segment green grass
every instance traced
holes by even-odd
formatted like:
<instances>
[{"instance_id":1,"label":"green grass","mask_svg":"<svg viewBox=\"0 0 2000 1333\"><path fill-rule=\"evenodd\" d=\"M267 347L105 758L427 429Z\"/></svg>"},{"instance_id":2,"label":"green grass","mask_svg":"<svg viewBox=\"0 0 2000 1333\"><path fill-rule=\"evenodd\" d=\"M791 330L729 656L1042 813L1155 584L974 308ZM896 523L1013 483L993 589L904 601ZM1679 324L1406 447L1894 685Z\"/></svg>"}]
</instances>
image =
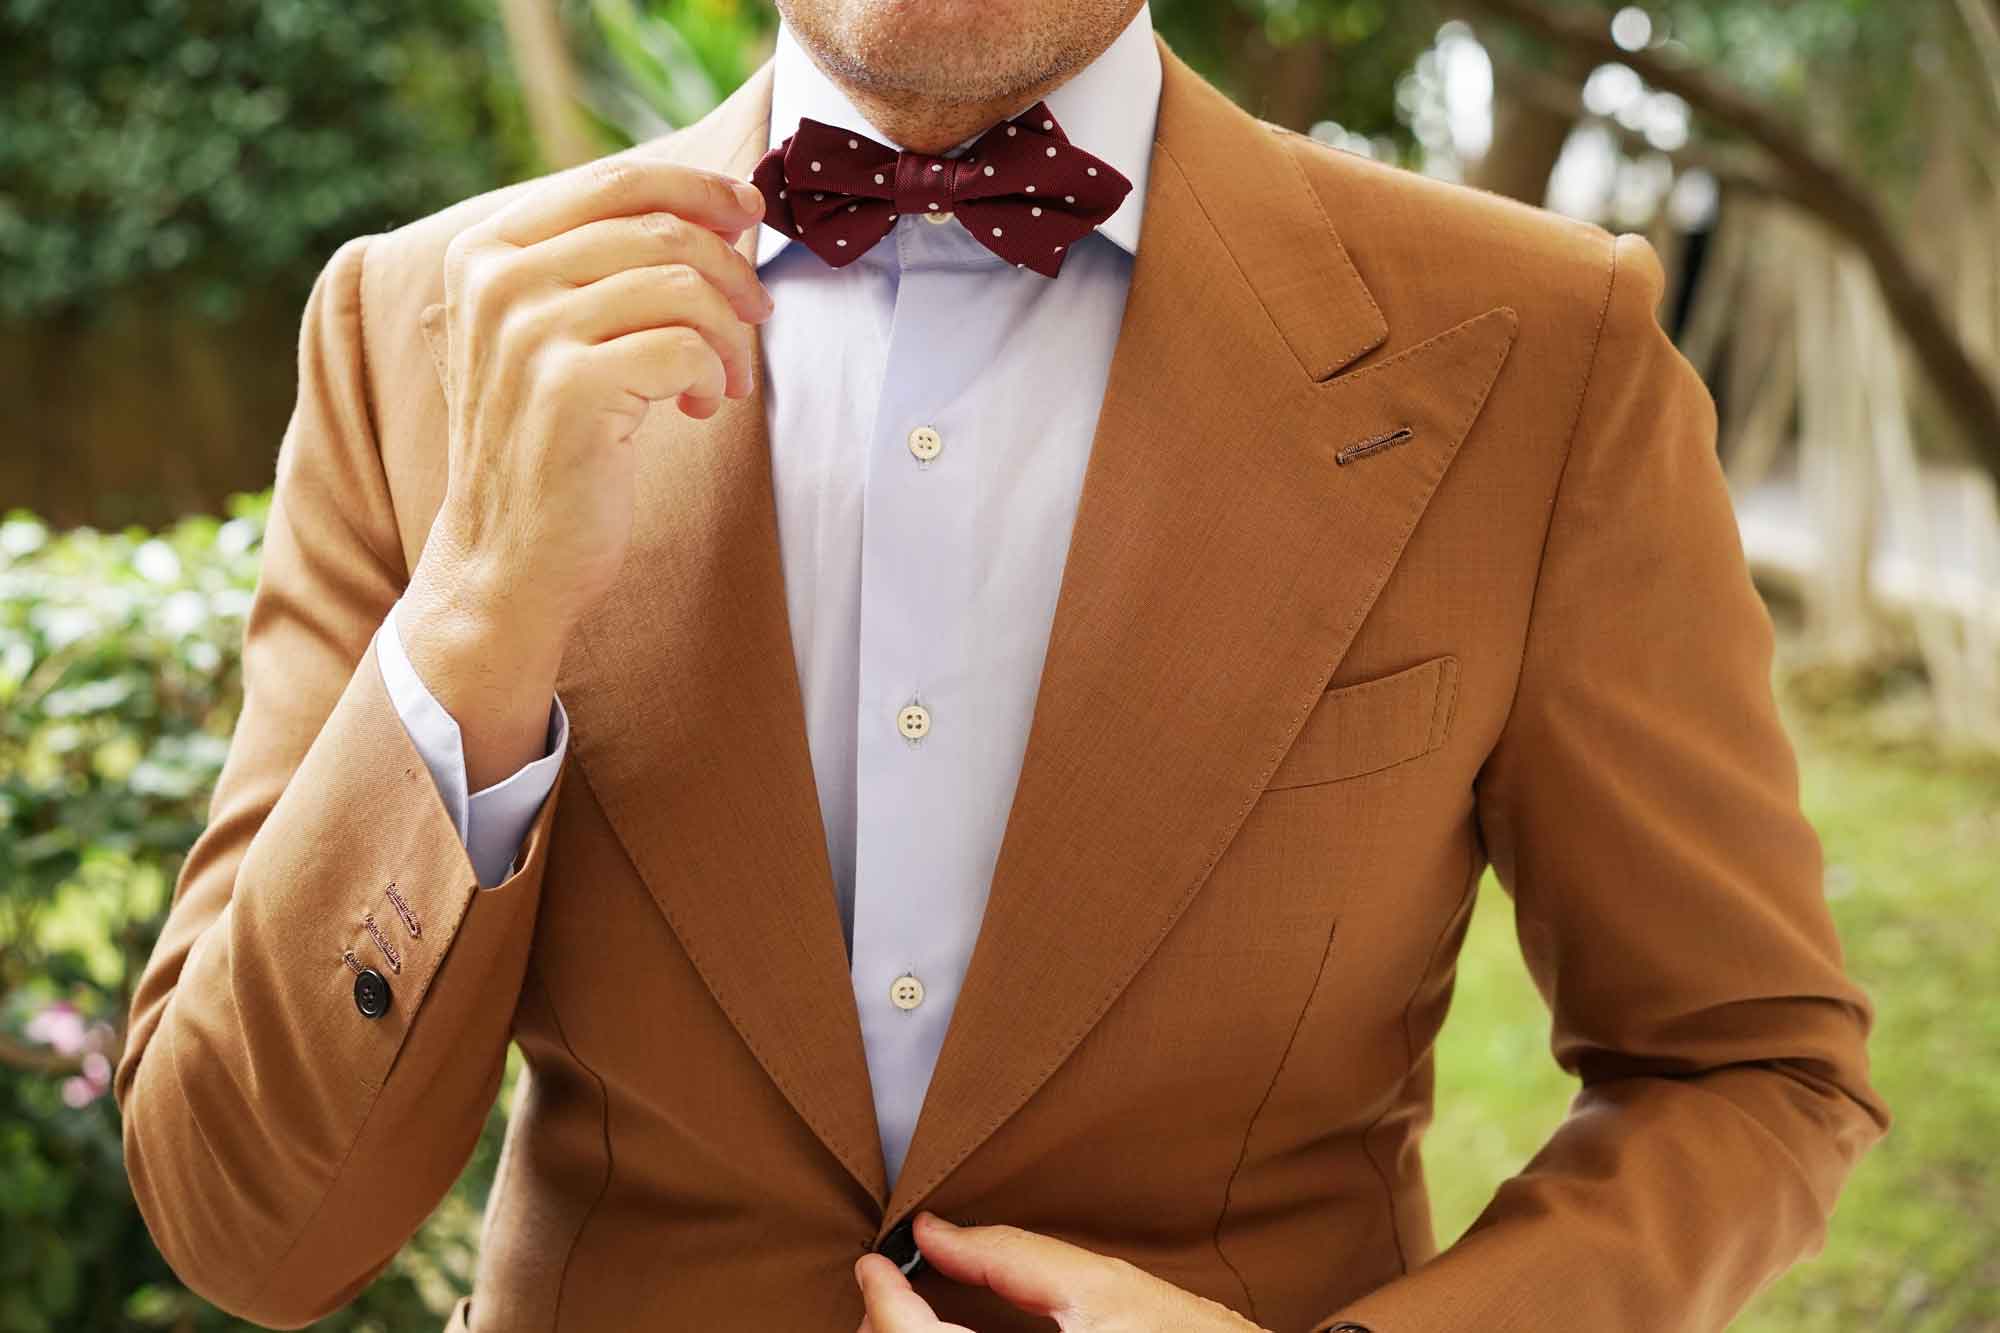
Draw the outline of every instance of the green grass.
<instances>
[{"instance_id":1,"label":"green grass","mask_svg":"<svg viewBox=\"0 0 2000 1333\"><path fill-rule=\"evenodd\" d=\"M1883 745L1859 727L1794 718L1790 729L1801 761L1803 800L1827 851L1827 889L1851 970L1877 1004L1870 1073L1896 1116L1889 1135L1861 1162L1841 1198L1826 1248L1775 1283L1731 1326L1740 1333L1808 1333L1893 1328L1900 1333L2000 1333L2000 945L2000 771L1990 762L1946 760L1924 745ZM1509 900L1488 876L1462 957L1452 1011L1439 1045L1438 1118L1424 1146L1441 1245L1461 1235L1501 1180L1519 1168L1560 1120L1574 1086L1548 1056L1548 1018L1519 958Z\"/></svg>"}]
</instances>

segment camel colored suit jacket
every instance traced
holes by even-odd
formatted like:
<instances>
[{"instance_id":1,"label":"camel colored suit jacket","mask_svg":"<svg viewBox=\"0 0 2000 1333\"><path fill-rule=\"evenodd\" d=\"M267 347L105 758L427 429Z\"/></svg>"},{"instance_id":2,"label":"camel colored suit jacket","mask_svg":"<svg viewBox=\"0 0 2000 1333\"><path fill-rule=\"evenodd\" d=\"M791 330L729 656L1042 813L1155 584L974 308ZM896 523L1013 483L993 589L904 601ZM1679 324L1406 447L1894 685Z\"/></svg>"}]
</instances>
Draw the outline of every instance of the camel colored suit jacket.
<instances>
[{"instance_id":1,"label":"camel colored suit jacket","mask_svg":"<svg viewBox=\"0 0 2000 1333\"><path fill-rule=\"evenodd\" d=\"M527 1060L484 1226L474 1291L450 1319L479 1333L853 1329L862 1313L850 1266L918 1208L1042 1231L1128 1260L1284 1333L1358 1324L1385 1333L1714 1329L1784 1266L1819 1249L1842 1180L1890 1121L1865 1072L1871 1001L1845 974L1769 683L1773 629L1748 578L1715 450L1712 401L1655 322L1663 271L1647 244L1333 150L1239 111L1162 45L1164 77L1141 247L1081 498L1030 734L977 947L897 1187L886 1186L790 651L761 398L729 403L707 423L656 410L641 431L636 535L619 584L571 641L559 680L573 741L512 877L484 891L384 688L368 642L421 551L446 479L441 257L450 237L512 196L506 189L338 251L306 308L297 412L281 448L262 579L245 634L245 705L211 812L137 992L116 1083L135 1198L165 1257L198 1293L262 1324L294 1328L338 1308L376 1276L455 1180L496 1095L510 1039ZM1552 1055L1581 1082L1568 1118L1459 1243L1438 1252L1418 1150L1458 951L1487 864L1517 899L1521 951L1553 1013ZM655 145L675 159L746 174L766 141L768 65L710 115ZM1048 1326L929 1272L916 1280L943 1315L984 1333ZM389 1012L359 1013L348 955L390 978Z\"/></svg>"}]
</instances>

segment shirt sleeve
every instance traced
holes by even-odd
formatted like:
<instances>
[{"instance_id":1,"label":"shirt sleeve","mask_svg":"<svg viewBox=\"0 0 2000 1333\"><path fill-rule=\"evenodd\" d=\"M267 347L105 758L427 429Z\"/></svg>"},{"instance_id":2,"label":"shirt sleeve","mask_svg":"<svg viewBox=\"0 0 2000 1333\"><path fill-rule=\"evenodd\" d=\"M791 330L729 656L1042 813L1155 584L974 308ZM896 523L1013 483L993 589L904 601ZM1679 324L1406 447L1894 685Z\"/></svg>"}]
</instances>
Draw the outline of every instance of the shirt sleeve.
<instances>
[{"instance_id":1,"label":"shirt sleeve","mask_svg":"<svg viewBox=\"0 0 2000 1333\"><path fill-rule=\"evenodd\" d=\"M461 731L456 721L424 684L406 655L395 619L400 600L390 610L376 634L377 657L386 690L408 734L429 769L446 810L465 845L482 889L495 886L509 874L520 845L554 782L568 739L568 718L559 698L552 698L545 753L496 784L469 794Z\"/></svg>"}]
</instances>

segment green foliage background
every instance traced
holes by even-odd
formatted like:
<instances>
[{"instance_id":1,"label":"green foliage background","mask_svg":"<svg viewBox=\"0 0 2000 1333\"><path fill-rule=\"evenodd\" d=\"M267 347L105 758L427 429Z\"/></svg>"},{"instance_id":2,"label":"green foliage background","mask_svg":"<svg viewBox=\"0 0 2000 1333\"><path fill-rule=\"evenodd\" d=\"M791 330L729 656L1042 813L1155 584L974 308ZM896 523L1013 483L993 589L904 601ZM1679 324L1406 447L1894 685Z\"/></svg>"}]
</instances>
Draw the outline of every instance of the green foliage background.
<instances>
[{"instance_id":1,"label":"green foliage background","mask_svg":"<svg viewBox=\"0 0 2000 1333\"><path fill-rule=\"evenodd\" d=\"M0 0L0 319L82 313L103 296L137 285L168 283L196 312L228 314L243 291L274 280L299 290L332 249L349 236L394 225L520 172L527 155L489 4L476 0Z\"/></svg>"}]
</instances>

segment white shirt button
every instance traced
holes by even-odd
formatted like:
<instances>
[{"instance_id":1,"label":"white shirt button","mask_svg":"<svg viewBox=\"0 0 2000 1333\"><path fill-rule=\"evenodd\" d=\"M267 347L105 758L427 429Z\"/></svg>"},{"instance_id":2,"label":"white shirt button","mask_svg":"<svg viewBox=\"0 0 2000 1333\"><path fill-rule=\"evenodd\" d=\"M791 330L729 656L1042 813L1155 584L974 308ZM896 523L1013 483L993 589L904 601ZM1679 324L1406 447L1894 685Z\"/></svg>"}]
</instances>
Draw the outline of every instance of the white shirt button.
<instances>
[{"instance_id":1,"label":"white shirt button","mask_svg":"<svg viewBox=\"0 0 2000 1333\"><path fill-rule=\"evenodd\" d=\"M941 450L942 444L941 434L931 426L920 426L911 430L907 438L910 452L918 459L926 462L935 458Z\"/></svg>"},{"instance_id":2,"label":"white shirt button","mask_svg":"<svg viewBox=\"0 0 2000 1333\"><path fill-rule=\"evenodd\" d=\"M923 983L912 974L905 974L892 981L890 989L890 999L897 1008L907 1011L915 1009L922 1003L925 993Z\"/></svg>"},{"instance_id":3,"label":"white shirt button","mask_svg":"<svg viewBox=\"0 0 2000 1333\"><path fill-rule=\"evenodd\" d=\"M940 224L951 220L955 214L949 210L941 211L927 211L921 214L928 222Z\"/></svg>"},{"instance_id":4,"label":"white shirt button","mask_svg":"<svg viewBox=\"0 0 2000 1333\"><path fill-rule=\"evenodd\" d=\"M927 734L930 728L931 719L928 710L921 705L912 703L901 709L898 715L898 727L901 734L905 737L913 740L920 739Z\"/></svg>"}]
</instances>

